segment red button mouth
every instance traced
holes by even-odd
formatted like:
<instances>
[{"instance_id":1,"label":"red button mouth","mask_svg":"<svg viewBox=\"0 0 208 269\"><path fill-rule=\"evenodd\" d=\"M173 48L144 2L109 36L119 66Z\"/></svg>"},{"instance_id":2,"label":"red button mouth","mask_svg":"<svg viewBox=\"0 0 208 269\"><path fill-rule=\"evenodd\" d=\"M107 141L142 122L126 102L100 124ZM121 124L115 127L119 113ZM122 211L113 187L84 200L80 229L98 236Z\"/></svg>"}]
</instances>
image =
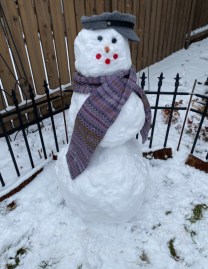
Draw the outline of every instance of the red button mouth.
<instances>
[{"instance_id":1,"label":"red button mouth","mask_svg":"<svg viewBox=\"0 0 208 269\"><path fill-rule=\"evenodd\" d=\"M106 64L110 64L110 59L106 59L105 62Z\"/></svg>"}]
</instances>

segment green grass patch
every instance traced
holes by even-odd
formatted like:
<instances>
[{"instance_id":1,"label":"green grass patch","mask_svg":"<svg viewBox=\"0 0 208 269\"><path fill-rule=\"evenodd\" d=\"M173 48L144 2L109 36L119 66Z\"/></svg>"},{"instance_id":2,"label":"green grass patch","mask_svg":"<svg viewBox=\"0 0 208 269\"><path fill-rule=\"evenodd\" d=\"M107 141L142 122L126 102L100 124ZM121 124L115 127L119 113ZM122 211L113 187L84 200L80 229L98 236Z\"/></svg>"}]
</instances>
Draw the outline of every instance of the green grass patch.
<instances>
[{"instance_id":1,"label":"green grass patch","mask_svg":"<svg viewBox=\"0 0 208 269\"><path fill-rule=\"evenodd\" d=\"M9 258L11 259L9 260L14 259L15 263L16 264L7 264L6 267L8 269L13 269L17 267L19 264L20 260L19 256L20 258L20 255L24 255L27 251L26 249L22 248L18 250L15 256L15 258Z\"/></svg>"},{"instance_id":2,"label":"green grass patch","mask_svg":"<svg viewBox=\"0 0 208 269\"><path fill-rule=\"evenodd\" d=\"M194 209L192 209L193 214L192 214L191 218L187 219L188 220L192 223L196 223L196 221L201 220L203 216L203 212L204 210L208 210L208 206L205 204L199 204L195 206Z\"/></svg>"},{"instance_id":3,"label":"green grass patch","mask_svg":"<svg viewBox=\"0 0 208 269\"><path fill-rule=\"evenodd\" d=\"M149 265L150 262L148 257L146 253L143 251L141 257L140 255L140 259L144 262L148 263Z\"/></svg>"},{"instance_id":4,"label":"green grass patch","mask_svg":"<svg viewBox=\"0 0 208 269\"><path fill-rule=\"evenodd\" d=\"M189 233L190 233L190 235L192 239L193 243L197 244L194 239L194 235L195 237L197 235L195 231L191 230L190 232L186 225L184 225L184 229Z\"/></svg>"},{"instance_id":5,"label":"green grass patch","mask_svg":"<svg viewBox=\"0 0 208 269\"><path fill-rule=\"evenodd\" d=\"M172 211L166 211L165 214L168 215L172 213Z\"/></svg>"},{"instance_id":6,"label":"green grass patch","mask_svg":"<svg viewBox=\"0 0 208 269\"><path fill-rule=\"evenodd\" d=\"M180 259L180 257L178 256L174 247L174 243L175 239L176 238L172 239L168 242L168 247L170 251L171 256L174 260L179 261Z\"/></svg>"},{"instance_id":7,"label":"green grass patch","mask_svg":"<svg viewBox=\"0 0 208 269\"><path fill-rule=\"evenodd\" d=\"M60 262L59 260L57 261L52 262L48 261L42 261L40 265L37 265L41 268L46 268L51 267L56 264Z\"/></svg>"},{"instance_id":8,"label":"green grass patch","mask_svg":"<svg viewBox=\"0 0 208 269\"><path fill-rule=\"evenodd\" d=\"M76 268L78 269L82 269L82 263L81 265Z\"/></svg>"},{"instance_id":9,"label":"green grass patch","mask_svg":"<svg viewBox=\"0 0 208 269\"><path fill-rule=\"evenodd\" d=\"M153 230L161 226L160 222L159 224L153 226L152 230L153 228Z\"/></svg>"}]
</instances>

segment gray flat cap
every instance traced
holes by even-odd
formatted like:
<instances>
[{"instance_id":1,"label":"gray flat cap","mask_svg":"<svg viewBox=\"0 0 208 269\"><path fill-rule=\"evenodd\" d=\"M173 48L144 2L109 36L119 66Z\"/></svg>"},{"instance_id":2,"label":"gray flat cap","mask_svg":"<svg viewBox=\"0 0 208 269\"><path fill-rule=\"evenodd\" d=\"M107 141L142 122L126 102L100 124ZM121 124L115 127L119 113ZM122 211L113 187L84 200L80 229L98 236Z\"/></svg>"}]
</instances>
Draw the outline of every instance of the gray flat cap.
<instances>
[{"instance_id":1,"label":"gray flat cap","mask_svg":"<svg viewBox=\"0 0 208 269\"><path fill-rule=\"evenodd\" d=\"M136 34L133 29L135 24L136 18L135 16L128 14L122 14L117 11L112 12L114 13L105 12L100 15L94 15L90 17L86 16L82 16L81 18L81 22L83 26L83 29L90 29L92 30L114 28L116 31L128 39L129 41L136 42L140 41L139 37Z\"/></svg>"}]
</instances>

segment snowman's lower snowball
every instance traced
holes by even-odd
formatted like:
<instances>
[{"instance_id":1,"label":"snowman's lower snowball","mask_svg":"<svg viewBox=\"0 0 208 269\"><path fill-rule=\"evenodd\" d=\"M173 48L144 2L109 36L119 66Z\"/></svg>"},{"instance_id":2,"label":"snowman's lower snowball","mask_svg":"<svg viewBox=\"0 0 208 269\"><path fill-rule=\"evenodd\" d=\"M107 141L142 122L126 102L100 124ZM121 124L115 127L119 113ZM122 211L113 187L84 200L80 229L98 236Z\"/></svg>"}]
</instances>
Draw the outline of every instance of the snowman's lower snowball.
<instances>
[{"instance_id":1,"label":"snowman's lower snowball","mask_svg":"<svg viewBox=\"0 0 208 269\"><path fill-rule=\"evenodd\" d=\"M131 140L122 145L111 148L98 147L95 152L88 167L85 170L85 171L74 180L71 179L66 161L66 153L69 147L65 147L63 151L59 154L59 158L56 167L60 187L64 198L68 207L69 207L84 219L97 222L114 223L120 223L130 220L137 215L144 200L145 190L148 183L148 169L146 161L143 157L138 141L133 137Z\"/></svg>"}]
</instances>

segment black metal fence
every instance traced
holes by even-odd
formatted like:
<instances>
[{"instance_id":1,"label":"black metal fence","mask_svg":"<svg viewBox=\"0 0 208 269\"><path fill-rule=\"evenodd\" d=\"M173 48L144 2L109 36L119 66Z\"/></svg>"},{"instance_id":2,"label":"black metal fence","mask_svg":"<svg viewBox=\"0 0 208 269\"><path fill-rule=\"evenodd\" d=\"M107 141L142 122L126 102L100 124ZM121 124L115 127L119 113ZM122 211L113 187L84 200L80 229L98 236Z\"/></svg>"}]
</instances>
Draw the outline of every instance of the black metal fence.
<instances>
[{"instance_id":1,"label":"black metal fence","mask_svg":"<svg viewBox=\"0 0 208 269\"><path fill-rule=\"evenodd\" d=\"M14 90L12 90L12 94L10 97L15 105L16 111L8 112L2 115L0 113L0 124L3 131L3 136L5 137L11 156L18 178L20 174L13 151L11 145L9 136L16 131L22 131L30 162L32 168L34 168L34 164L26 134L25 129L32 125L37 124L39 134L40 138L45 159L47 159L46 151L40 123L45 119L49 117L51 118L52 127L54 136L54 141L56 148L57 152L59 152L59 147L57 139L56 130L54 122L54 115L64 111L61 109L52 112L51 101L52 101L60 97L60 95L55 96L50 99L48 85L44 80L44 85L46 96L46 100L39 102L35 102L34 97L33 90L29 84L29 90L32 104L23 108L19 108L17 98ZM187 110L187 107L179 107L175 106L176 100L177 95L192 95L191 93L183 92L178 92L179 82L180 79L179 74L176 75L175 80L175 90L172 92L165 92L161 91L163 80L163 74L162 72L158 79L158 91L144 91L147 95L151 94L156 96L156 100L155 105L150 108L154 110L152 125L151 126L151 133L149 147L150 149L152 146L157 114L158 110L166 109L170 110L170 114L167 127L165 138L163 146L165 148L167 144L171 123L174 110ZM203 112L195 109L189 109L192 111L202 115L201 119L191 152L193 154L197 141L205 117L208 117L207 108L208 110L208 101L207 101ZM4 124L3 119L12 115L17 113L20 124L19 126L9 131L7 131ZM164 106L159 106L159 101L160 95L173 95L172 104L170 107ZM21 113L30 108L32 108L34 112L34 119L24 124L22 119L23 115ZM49 113L44 116L38 116L37 106L48 102L48 107ZM144 90L145 82L145 73L142 74L141 81L141 86ZM0 180L3 188L6 185L0 172ZM208 97L198 94L192 94L195 96L203 98L207 100ZM64 107L64 109L69 108L69 105ZM64 90L68 92L73 92L70 90ZM0 96L3 90L0 89ZM206 158L208 161L208 153Z\"/></svg>"},{"instance_id":2,"label":"black metal fence","mask_svg":"<svg viewBox=\"0 0 208 269\"><path fill-rule=\"evenodd\" d=\"M159 78L158 76L159 81L158 82L158 91L156 92L152 91L143 91L147 94L153 94L157 95L156 98L155 106L151 106L151 109L154 109L154 113L151 131L151 135L150 139L149 148L153 147L152 146L153 139L156 120L157 112L158 108L159 110L166 109L170 109L170 114L166 133L163 147L165 148L167 144L168 137L172 119L174 109L175 110L187 110L187 107L175 107L176 96L179 95L193 95L197 97L199 97L206 100L206 104L203 113L202 111L191 108L190 110L199 114L203 116L202 117L196 134L193 145L191 150L191 154L193 154L202 126L205 116L208 117L208 112L207 114L208 106L208 96L203 95L195 93L182 92L178 92L179 82L180 78L178 72L175 79L175 91L173 92L161 92L161 89L164 77L162 72ZM159 102L160 95L173 95L172 104L170 107L164 106L166 107L158 106ZM145 78L145 73L143 73L141 79L141 86L143 90L144 90L145 82L146 76ZM207 161L208 159L208 154L207 152L206 159Z\"/></svg>"},{"instance_id":3,"label":"black metal fence","mask_svg":"<svg viewBox=\"0 0 208 269\"><path fill-rule=\"evenodd\" d=\"M62 96L59 94L53 97L50 97L49 94L48 84L44 80L44 85L46 96L46 100L38 102L35 102L34 97L33 90L29 84L29 91L32 102L33 103L22 108L19 108L17 99L16 94L14 90L12 90L12 95L9 95L13 102L16 110L11 112L10 112L5 109L5 113L2 115L0 112L0 125L3 131L3 133L0 137L5 137L9 150L18 178L20 175L19 169L16 162L16 161L11 145L10 140L10 136L12 133L22 131L23 136L27 151L30 162L32 169L34 168L34 164L30 148L25 130L32 125L37 124L38 130L37 128L39 134L45 160L47 156L43 137L40 123L45 119L51 117L52 128L54 136L54 140L57 152L59 152L59 147L57 139L56 130L54 120L54 115L55 115L63 111L63 109L68 109L70 105L66 105L61 109L54 111L52 111L51 101L53 101ZM18 127L14 128L9 131L7 131L4 124L3 119L15 114L17 114L19 122L20 123ZM38 106L43 104L48 103L48 108L49 114L42 116L38 116ZM25 111L32 108L35 115L33 121L25 120L25 115L21 115ZM3 188L6 185L0 172L0 180ZM0 88L0 95L2 95L3 90ZM71 90L64 90L71 93ZM23 121L28 121L24 125Z\"/></svg>"}]
</instances>

